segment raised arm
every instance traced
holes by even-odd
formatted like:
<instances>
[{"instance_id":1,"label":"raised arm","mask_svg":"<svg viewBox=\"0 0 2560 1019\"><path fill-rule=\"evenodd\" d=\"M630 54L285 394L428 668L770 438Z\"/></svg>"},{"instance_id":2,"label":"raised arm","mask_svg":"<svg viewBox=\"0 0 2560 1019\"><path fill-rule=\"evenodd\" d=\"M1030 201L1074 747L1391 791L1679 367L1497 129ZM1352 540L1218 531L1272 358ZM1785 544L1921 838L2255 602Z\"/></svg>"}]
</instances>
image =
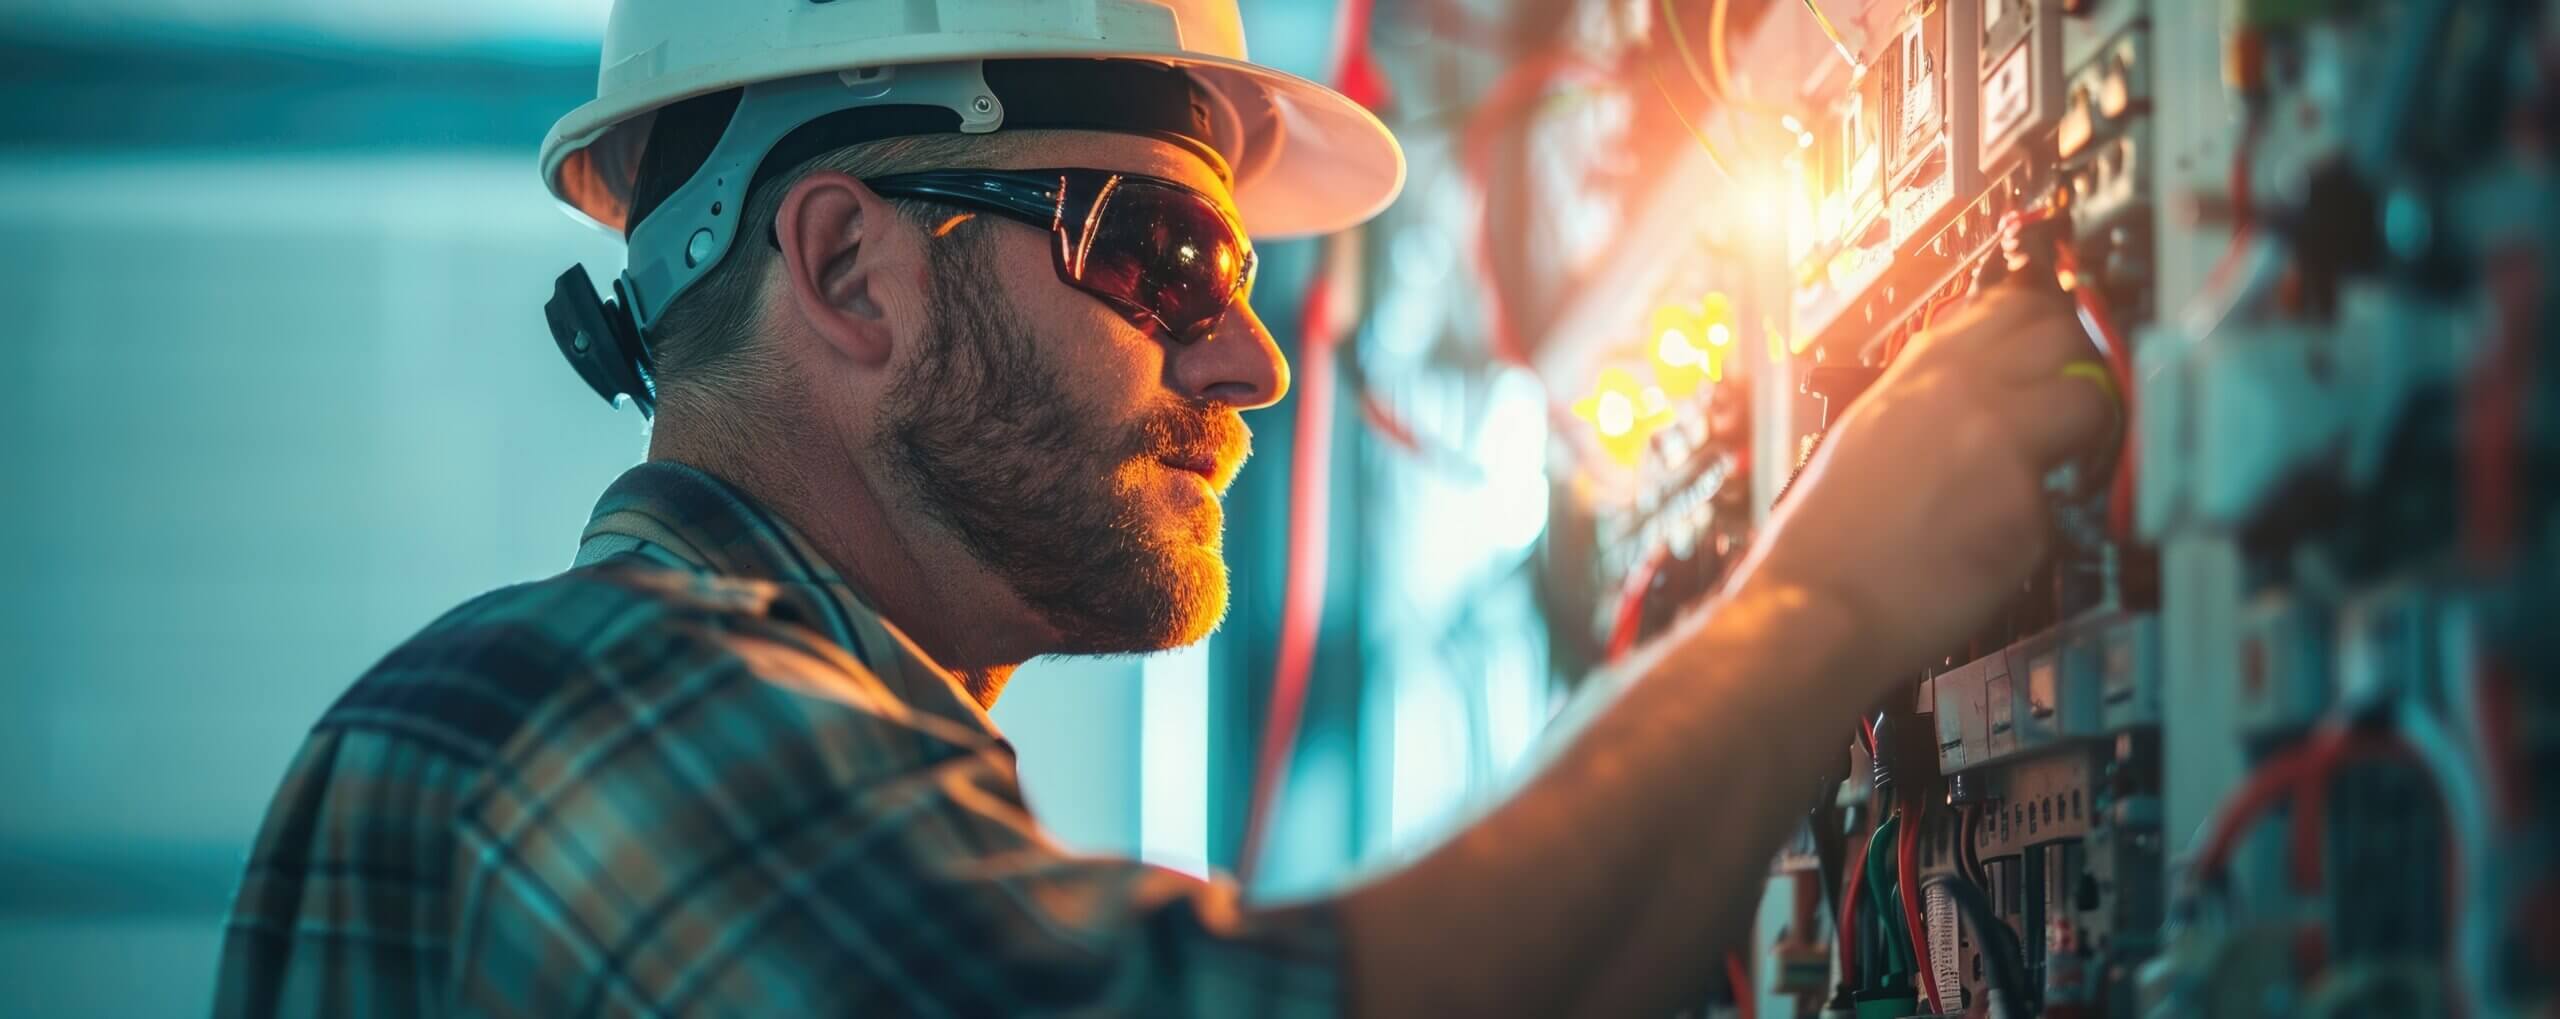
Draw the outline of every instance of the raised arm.
<instances>
[{"instance_id":1,"label":"raised arm","mask_svg":"<svg viewBox=\"0 0 2560 1019\"><path fill-rule=\"evenodd\" d=\"M1624 688L1520 794L1416 864L1352 892L1341 902L1355 1015L1664 1015L1694 999L1729 935L1757 903L1769 858L1808 806L1812 778L1841 753L1854 717L1991 614L2041 557L2048 526L2040 481L2048 469L2102 436L2111 423L2104 391L2063 368L2090 355L2063 303L2049 297L2002 290L1913 347L1842 420L1719 601L1635 659Z\"/></svg>"}]
</instances>

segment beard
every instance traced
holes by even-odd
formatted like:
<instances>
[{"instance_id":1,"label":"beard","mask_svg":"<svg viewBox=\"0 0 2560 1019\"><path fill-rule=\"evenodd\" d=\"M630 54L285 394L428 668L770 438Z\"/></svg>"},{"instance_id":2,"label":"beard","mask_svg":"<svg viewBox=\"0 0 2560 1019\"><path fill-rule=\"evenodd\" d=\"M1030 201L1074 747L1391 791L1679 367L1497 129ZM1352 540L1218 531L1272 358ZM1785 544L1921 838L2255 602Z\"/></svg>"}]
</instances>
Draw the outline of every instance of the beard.
<instances>
[{"instance_id":1,"label":"beard","mask_svg":"<svg viewBox=\"0 0 2560 1019\"><path fill-rule=\"evenodd\" d=\"M1127 408L1082 401L1059 386L1067 344L1041 342L1033 325L998 294L965 288L960 281L984 278L989 246L983 233L962 230L930 246L929 325L915 369L888 391L880 452L929 514L1063 636L1063 653L1127 653L1163 650L1198 642L1221 622L1228 602L1228 577L1222 554L1222 514L1212 497L1164 522L1151 493L1161 484L1159 457L1211 453L1231 459L1247 440L1239 418L1218 405L1177 401L1131 418Z\"/></svg>"}]
</instances>

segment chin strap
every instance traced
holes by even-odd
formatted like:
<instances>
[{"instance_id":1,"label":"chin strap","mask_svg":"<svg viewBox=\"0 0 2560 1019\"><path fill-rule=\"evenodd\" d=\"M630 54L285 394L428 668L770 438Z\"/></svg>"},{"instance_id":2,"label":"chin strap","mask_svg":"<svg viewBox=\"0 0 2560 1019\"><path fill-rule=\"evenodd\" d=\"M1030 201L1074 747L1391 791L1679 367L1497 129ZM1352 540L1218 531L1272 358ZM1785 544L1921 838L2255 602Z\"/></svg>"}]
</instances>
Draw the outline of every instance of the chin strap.
<instances>
[{"instance_id":1,"label":"chin strap","mask_svg":"<svg viewBox=\"0 0 2560 1019\"><path fill-rule=\"evenodd\" d=\"M632 302L622 280L616 279L614 298L601 298L583 265L574 265L556 279L554 296L545 304L546 319L563 355L593 390L617 408L627 396L646 418L654 416L654 388L649 379L650 362L648 352L629 308Z\"/></svg>"}]
</instances>

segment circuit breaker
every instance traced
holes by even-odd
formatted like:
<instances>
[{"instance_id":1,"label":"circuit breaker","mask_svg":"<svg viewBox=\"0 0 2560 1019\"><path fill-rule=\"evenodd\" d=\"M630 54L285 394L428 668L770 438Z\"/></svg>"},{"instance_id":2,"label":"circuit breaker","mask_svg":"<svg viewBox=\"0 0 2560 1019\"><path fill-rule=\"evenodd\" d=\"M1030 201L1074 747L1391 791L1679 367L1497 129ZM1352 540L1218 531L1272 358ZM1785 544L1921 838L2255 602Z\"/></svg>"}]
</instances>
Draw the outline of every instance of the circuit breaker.
<instances>
[{"instance_id":1,"label":"circuit breaker","mask_svg":"<svg viewBox=\"0 0 2560 1019\"><path fill-rule=\"evenodd\" d=\"M1737 36L1730 59L1771 93L1796 96L1785 239L1762 249L1674 253L1749 309L1736 324L1770 338L1753 386L1709 388L1724 426L1695 434L1637 487L1689 509L1696 539L1667 537L1660 512L1629 512L1613 531L1684 555L1617 553L1640 611L1595 610L1637 641L1711 593L1719 564L1665 579L1664 564L1748 546L1753 511L1779 496L1788 466L1747 461L1814 448L1824 424L1985 274L2027 273L2065 293L2127 403L2122 433L2052 483L2053 558L2004 613L1843 737L1845 779L1811 805L1799 842L1772 867L1788 921L1760 932L1760 1016L2547 1016L2560 1000L2560 794L2537 780L2560 755L2560 354L2560 185L2549 159L2560 133L2560 34L2542 3L2093 0L1831 0L1768 5Z\"/></svg>"}]
</instances>

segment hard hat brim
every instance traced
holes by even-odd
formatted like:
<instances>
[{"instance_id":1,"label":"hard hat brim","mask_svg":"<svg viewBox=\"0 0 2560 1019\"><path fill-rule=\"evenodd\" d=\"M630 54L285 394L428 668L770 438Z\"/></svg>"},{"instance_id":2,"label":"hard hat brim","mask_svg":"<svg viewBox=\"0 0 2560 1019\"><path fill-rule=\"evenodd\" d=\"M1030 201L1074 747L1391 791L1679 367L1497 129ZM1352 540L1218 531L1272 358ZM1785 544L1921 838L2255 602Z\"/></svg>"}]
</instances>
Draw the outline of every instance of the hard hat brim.
<instances>
[{"instance_id":1,"label":"hard hat brim","mask_svg":"<svg viewBox=\"0 0 2560 1019\"><path fill-rule=\"evenodd\" d=\"M1006 52L1004 58L1073 57L1144 60L1183 67L1224 109L1214 112L1218 137L1209 140L1234 170L1234 199L1247 230L1257 237L1278 238L1333 232L1356 225L1381 212L1401 191L1406 171L1403 155L1390 130L1364 107L1320 83L1248 62L1192 52L1100 52L1070 48L1057 52ZM684 81L661 80L643 96L620 91L573 109L552 128L541 149L541 168L547 188L579 219L623 234L631 189L653 112L677 101L770 78L865 66L820 52L805 68L709 69ZM916 62L912 50L898 63Z\"/></svg>"}]
</instances>

